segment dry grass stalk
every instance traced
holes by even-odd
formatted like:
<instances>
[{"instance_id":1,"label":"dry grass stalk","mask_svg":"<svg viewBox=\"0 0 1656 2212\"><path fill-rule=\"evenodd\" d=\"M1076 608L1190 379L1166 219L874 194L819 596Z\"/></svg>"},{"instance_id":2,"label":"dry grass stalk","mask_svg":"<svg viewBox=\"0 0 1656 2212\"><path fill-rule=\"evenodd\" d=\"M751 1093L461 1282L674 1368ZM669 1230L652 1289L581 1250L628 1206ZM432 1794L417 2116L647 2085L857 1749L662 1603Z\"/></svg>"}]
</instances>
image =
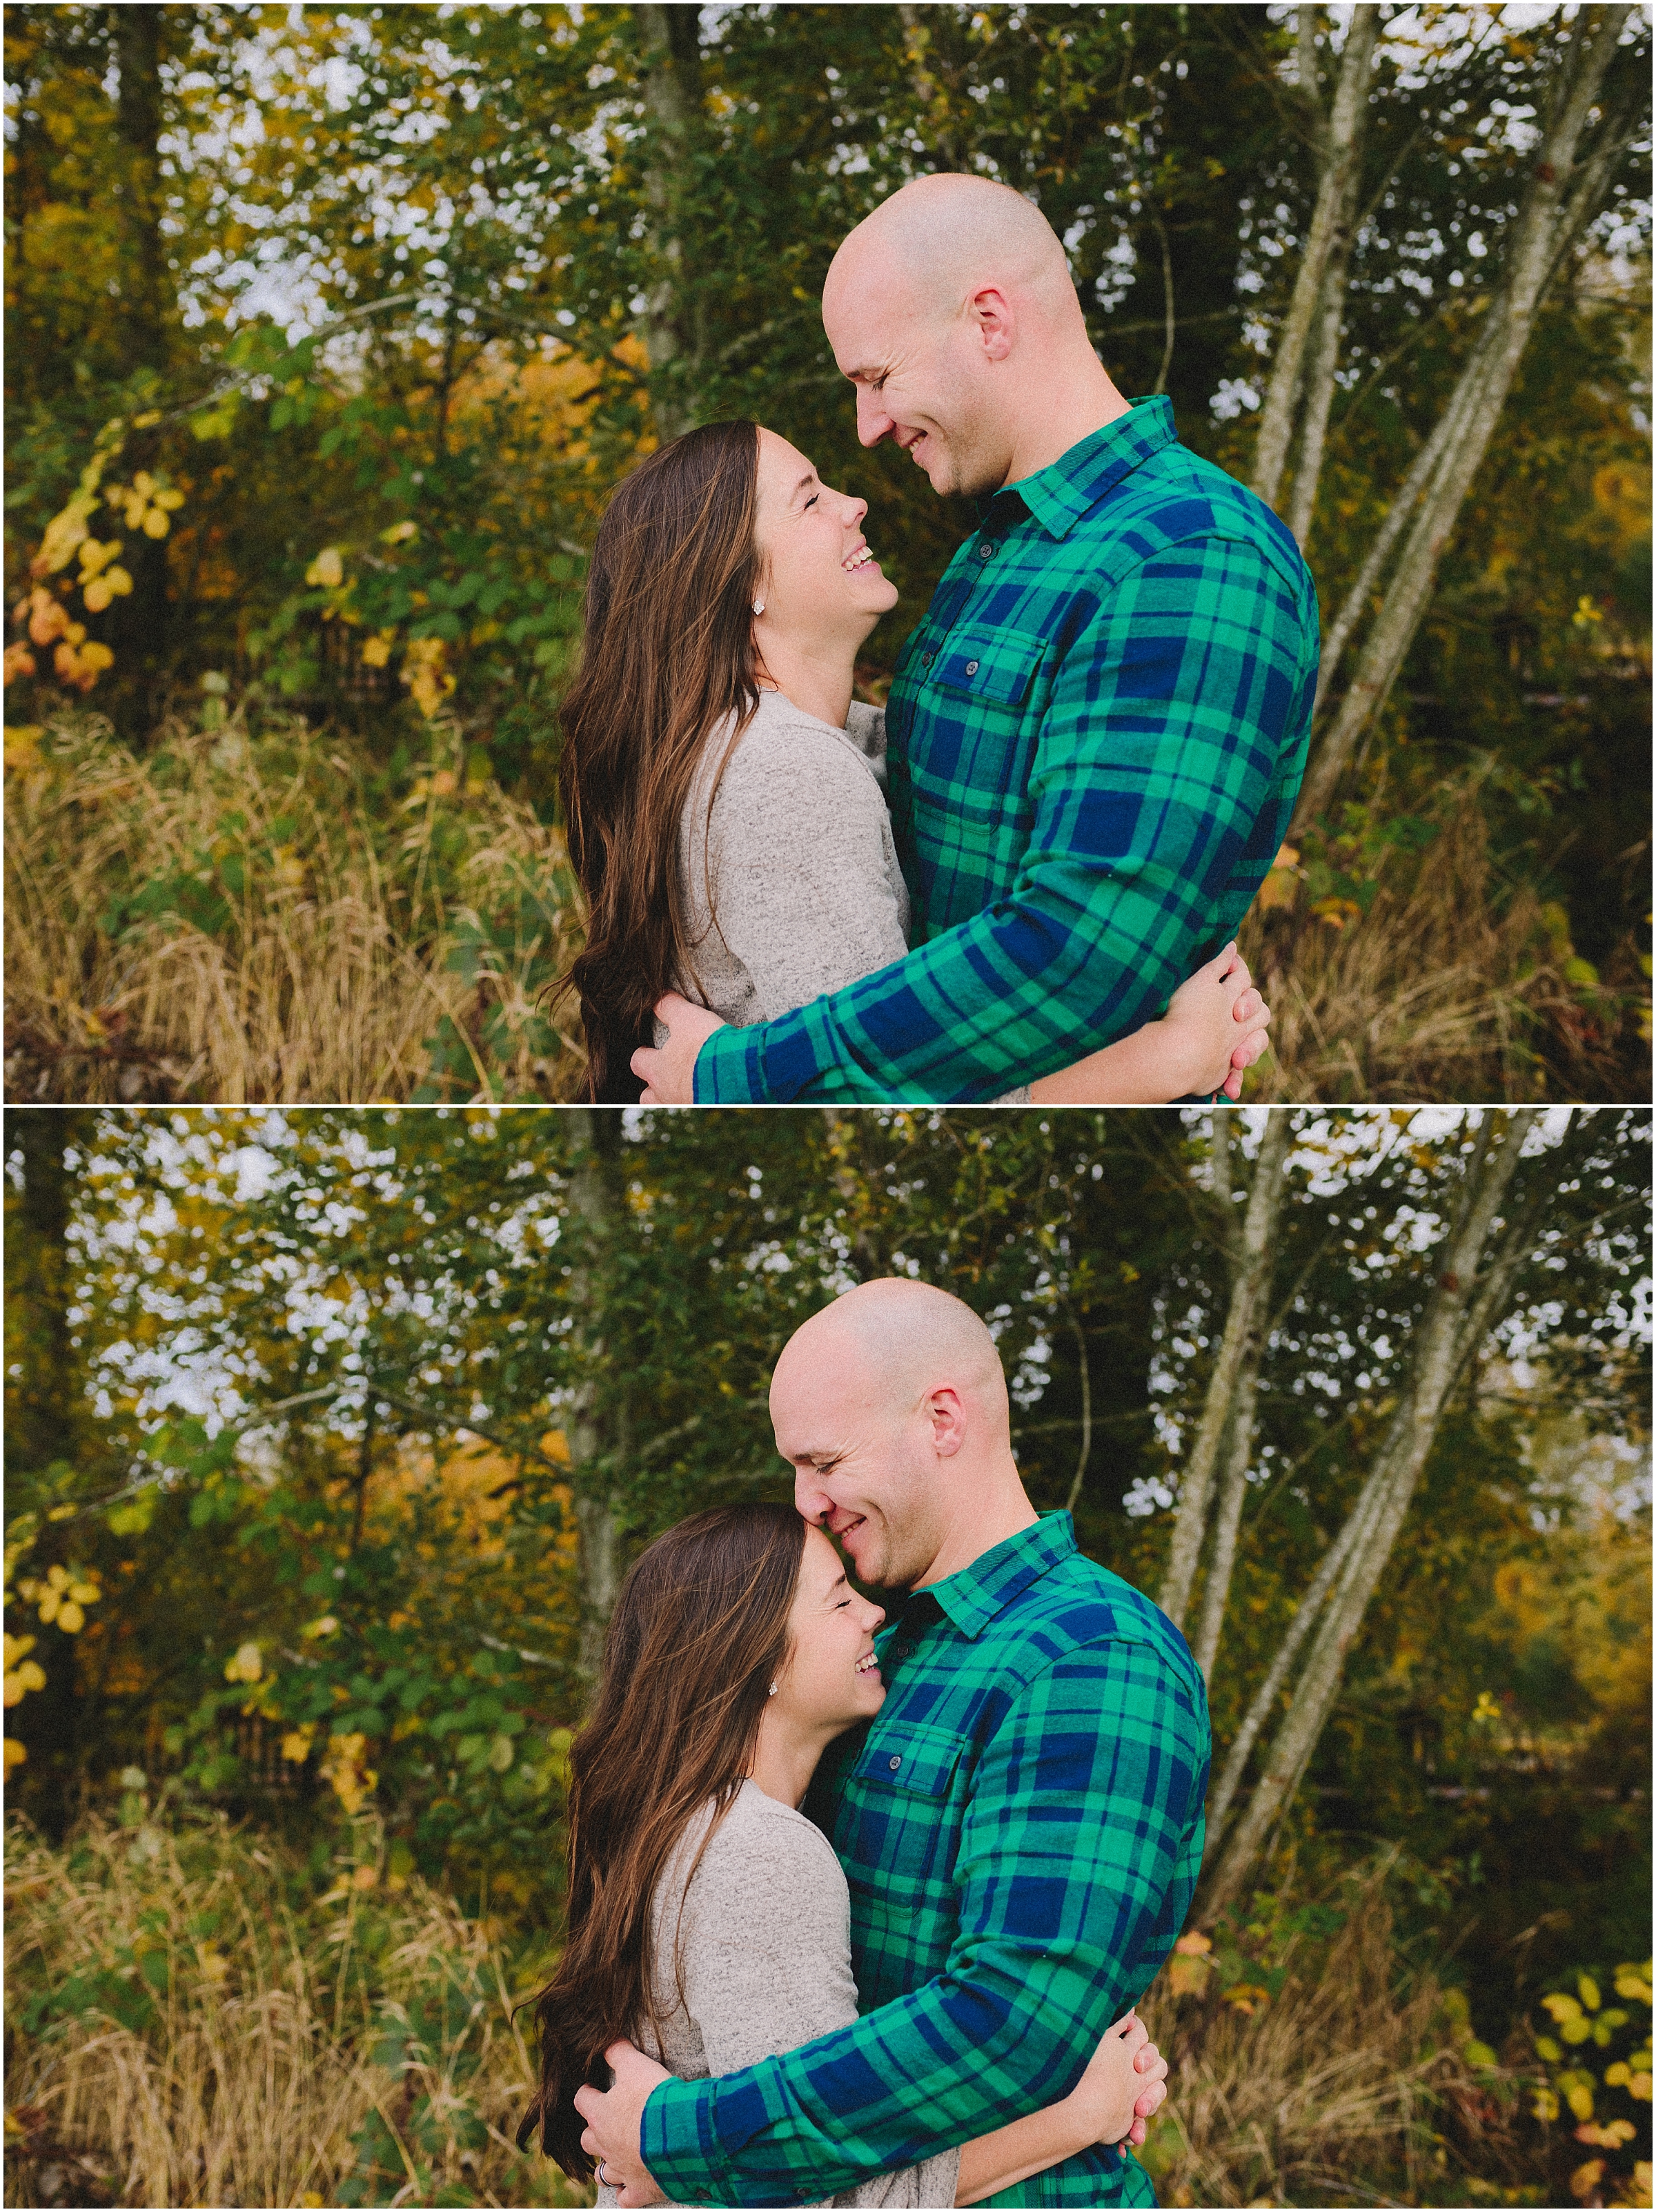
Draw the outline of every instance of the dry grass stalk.
<instances>
[{"instance_id":1,"label":"dry grass stalk","mask_svg":"<svg viewBox=\"0 0 1656 2212\"><path fill-rule=\"evenodd\" d=\"M573 1083L579 1057L534 1002L548 975L567 964L579 936L561 840L494 786L464 792L453 769L423 778L389 821L376 813L361 766L300 722L252 739L234 722L214 732L170 727L143 757L118 744L103 725L82 717L47 731L37 755L8 774L6 981L9 1095L100 1103L124 1100L347 1103L407 1099L432 1078L428 1042L448 1019L452 1079L440 1095L559 1096Z\"/></svg>"},{"instance_id":2,"label":"dry grass stalk","mask_svg":"<svg viewBox=\"0 0 1656 2212\"><path fill-rule=\"evenodd\" d=\"M62 1852L14 1829L7 1881L8 2100L27 2130L21 2146L8 2141L9 2203L107 2203L157 2206L289 2206L337 2203L345 2179L372 2161L403 2168L403 2186L367 2202L446 2202L580 2203L547 2161L519 2154L510 2139L532 2077L532 2059L512 2020L505 1963L486 1930L417 1881L393 1897L379 1886L355 1887L348 1868L331 1904L294 1905L294 1869L275 1843L256 1844L221 1822L189 1835L92 1823ZM130 2006L150 1991L150 2017L134 2023ZM45 1992L75 2000L40 2018Z\"/></svg>"},{"instance_id":3,"label":"dry grass stalk","mask_svg":"<svg viewBox=\"0 0 1656 2212\"><path fill-rule=\"evenodd\" d=\"M1399 1994L1391 1918L1376 1877L1360 1895L1346 1924L1316 1962L1285 1954L1288 1978L1275 1999L1251 1998L1252 2008L1224 2001L1214 1984L1201 1997L1173 1996L1164 1975L1138 2008L1172 2063L1168 2098L1145 2151L1162 2203L1176 2206L1419 2204L1427 2180L1441 2182L1446 2162L1439 2131L1447 2112L1463 2144L1473 2136L1491 2166L1508 2162L1508 2113L1498 2095L1504 2077L1472 2069L1457 2047L1437 1983L1422 1976Z\"/></svg>"},{"instance_id":4,"label":"dry grass stalk","mask_svg":"<svg viewBox=\"0 0 1656 2212\"><path fill-rule=\"evenodd\" d=\"M1301 909L1289 915L1254 907L1243 926L1240 944L1272 1006L1271 1047L1247 1095L1258 1103L1521 1101L1618 1095L1602 1087L1614 1077L1614 1037L1599 1036L1550 957L1541 902L1526 890L1496 910L1485 824L1470 793L1416 864L1381 884L1368 914L1339 926Z\"/></svg>"}]
</instances>

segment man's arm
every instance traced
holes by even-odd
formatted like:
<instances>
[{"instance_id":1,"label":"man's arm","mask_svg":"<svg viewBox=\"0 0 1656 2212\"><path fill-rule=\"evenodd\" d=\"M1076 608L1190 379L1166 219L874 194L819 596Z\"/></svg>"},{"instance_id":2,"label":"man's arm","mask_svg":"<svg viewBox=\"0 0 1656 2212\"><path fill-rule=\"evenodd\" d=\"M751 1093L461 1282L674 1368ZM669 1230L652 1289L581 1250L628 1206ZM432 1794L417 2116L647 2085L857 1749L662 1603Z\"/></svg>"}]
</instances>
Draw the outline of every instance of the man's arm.
<instances>
[{"instance_id":1,"label":"man's arm","mask_svg":"<svg viewBox=\"0 0 1656 2212\"><path fill-rule=\"evenodd\" d=\"M914 2163L1058 2100L1074 2089L1103 2033L1151 1978L1180 1932L1198 1872L1210 1735L1201 1692L1148 1646L1119 1642L1074 1652L1022 1694L986 1749L961 1837L955 1871L960 1926L943 1972L921 1989L792 2052L715 2081L660 2083L645 2106L640 2147L645 2165L669 2198L737 2205L799 2203L851 2186L876 2171Z\"/></svg>"},{"instance_id":2,"label":"man's arm","mask_svg":"<svg viewBox=\"0 0 1656 2212\"><path fill-rule=\"evenodd\" d=\"M1284 823L1302 774L1315 670L1316 634L1301 597L1255 545L1215 536L1171 546L1127 574L1064 659L1041 727L1031 782L1037 816L1011 896L871 975L770 1023L711 1036L695 1060L696 1103L830 1098L982 1100L1064 1066L1151 1018L1212 943L1222 900L1252 842L1263 878L1276 842L1258 833L1266 809Z\"/></svg>"}]
</instances>

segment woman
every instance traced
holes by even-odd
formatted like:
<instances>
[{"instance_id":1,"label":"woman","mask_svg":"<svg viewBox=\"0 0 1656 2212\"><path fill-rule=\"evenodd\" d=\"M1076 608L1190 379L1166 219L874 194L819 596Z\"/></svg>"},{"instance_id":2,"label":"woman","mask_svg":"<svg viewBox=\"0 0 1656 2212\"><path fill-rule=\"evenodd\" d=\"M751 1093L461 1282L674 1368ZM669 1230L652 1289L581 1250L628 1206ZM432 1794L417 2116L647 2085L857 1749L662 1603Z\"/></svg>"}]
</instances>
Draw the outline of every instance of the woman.
<instances>
[{"instance_id":1,"label":"woman","mask_svg":"<svg viewBox=\"0 0 1656 2212\"><path fill-rule=\"evenodd\" d=\"M555 1978L537 2002L542 2060L541 2093L519 2132L522 2145L539 2129L543 2147L573 2179L592 2172L572 2098L585 2080L603 2080L603 2052L625 2035L684 2079L743 2068L852 2022L858 2009L849 1958L849 1895L844 1875L822 1832L797 1810L826 1745L877 1711L885 1698L871 1638L884 1615L851 1590L832 1543L786 1505L717 1508L682 1522L646 1549L627 1576L611 1622L597 1708L570 1753L568 1938ZM1159 2104L1166 2065L1131 2015L1107 2033L1074 2093L1062 2102L915 2167L875 2175L836 2203L923 2206L973 2203L1098 2142L1118 2142L1135 2126L1134 2100ZM617 2201L600 2171L600 2204Z\"/></svg>"},{"instance_id":2,"label":"woman","mask_svg":"<svg viewBox=\"0 0 1656 2212\"><path fill-rule=\"evenodd\" d=\"M586 899L588 939L568 978L579 990L588 1046L590 1097L627 1103L640 1095L629 1056L652 1038L652 1008L667 989L679 990L737 1025L772 1018L901 957L907 949L908 902L884 800L883 714L851 701L857 649L898 597L860 533L866 505L822 486L808 460L772 432L740 422L697 428L650 457L614 495L598 532L587 585L582 666L563 703L561 777L570 852ZM1231 1053L1263 1051L1267 1013L1230 945L1176 992L1165 1017L1013 1097L1040 1103L1155 1103L1238 1085Z\"/></svg>"}]
</instances>

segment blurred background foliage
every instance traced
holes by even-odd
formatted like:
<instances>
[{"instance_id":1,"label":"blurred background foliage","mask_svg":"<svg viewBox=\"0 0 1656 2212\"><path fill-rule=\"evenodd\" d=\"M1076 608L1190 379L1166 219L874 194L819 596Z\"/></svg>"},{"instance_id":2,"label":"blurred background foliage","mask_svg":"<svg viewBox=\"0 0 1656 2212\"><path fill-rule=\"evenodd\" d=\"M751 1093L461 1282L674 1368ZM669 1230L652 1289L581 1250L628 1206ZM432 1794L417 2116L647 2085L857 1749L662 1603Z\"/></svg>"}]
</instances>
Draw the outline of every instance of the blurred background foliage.
<instances>
[{"instance_id":1,"label":"blurred background foliage","mask_svg":"<svg viewBox=\"0 0 1656 2212\"><path fill-rule=\"evenodd\" d=\"M555 708L576 629L584 553L609 488L659 437L718 413L770 420L871 504L874 541L902 593L862 669L871 698L969 518L889 448L864 454L816 313L822 276L843 232L906 177L938 167L981 169L1034 194L1065 241L1100 353L1126 392L1168 392L1184 440L1247 479L1323 177L1344 22L1336 11L1238 7L290 8L21 6L7 12L9 776L15 926L8 974L11 1096L95 1099L567 1097L579 1059L538 1005L578 929L555 821ZM1384 8L1342 260L1326 447L1286 479L1330 623L1502 301L1507 254L1547 167L1535 149L1583 39L1613 46L1581 163L1592 204L1561 243L1481 467L1453 518L1404 665L1329 801L1300 825L1249 928L1282 1017L1265 1097L1623 1097L1647 1084L1648 436L1647 37L1637 10ZM347 1030L365 941L437 991L320 1071L306 1055L295 968L330 1032ZM292 757L295 715L325 739L301 752L290 834L238 858L240 781ZM539 856L543 912L477 872L446 878L437 847L494 853L504 838ZM367 862L343 884L318 826L337 805L331 758L347 759L346 836ZM181 1009L212 969L233 1011L208 1034ZM183 866L172 832L181 780L196 799Z\"/></svg>"},{"instance_id":2,"label":"blurred background foliage","mask_svg":"<svg viewBox=\"0 0 1656 2212\"><path fill-rule=\"evenodd\" d=\"M18 2202L422 2203L543 2202L547 2177L509 2151L524 2064L504 2003L531 1990L558 1933L563 1768L618 1577L640 1543L713 1500L790 1495L765 1413L769 1368L790 1331L838 1286L894 1271L944 1284L991 1321L1012 1381L1019 1463L1039 1505L1073 1508L1085 1550L1151 1593L1160 1587L1231 1291L1222 1211L1259 1171L1258 1124L1195 1115L519 1112L469 1109L13 1110L8 1118L7 1694L15 1898L9 1996ZM1649 2172L1648 1113L1580 1109L1535 1125L1501 1209L1526 1239L1510 1293L1453 1389L1306 1776L1233 1901L1198 1915L1151 1999L1181 2086L1146 2155L1169 2203L1634 2203ZM1416 1377L1415 1356L1489 1118L1298 1111L1285 1164L1238 1544L1211 1679L1218 1766ZM256 2102L234 2051L264 2051L283 2123L231 2124ZM230 1996L263 2039L231 2037L215 2009Z\"/></svg>"}]
</instances>

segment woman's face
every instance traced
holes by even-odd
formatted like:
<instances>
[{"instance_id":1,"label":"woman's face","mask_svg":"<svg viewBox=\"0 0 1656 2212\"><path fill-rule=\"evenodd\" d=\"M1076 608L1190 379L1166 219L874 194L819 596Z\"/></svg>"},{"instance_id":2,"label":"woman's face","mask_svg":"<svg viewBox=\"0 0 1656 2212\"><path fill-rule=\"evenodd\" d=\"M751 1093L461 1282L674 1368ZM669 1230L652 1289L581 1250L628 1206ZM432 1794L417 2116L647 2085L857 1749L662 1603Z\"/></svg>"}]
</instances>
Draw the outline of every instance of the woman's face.
<instances>
[{"instance_id":1,"label":"woman's face","mask_svg":"<svg viewBox=\"0 0 1656 2212\"><path fill-rule=\"evenodd\" d=\"M851 640L858 644L899 597L896 587L884 576L862 532L867 504L822 485L811 463L785 440L761 428L759 446L755 533L765 577L758 593L766 611L755 627L761 649L767 634L801 647Z\"/></svg>"},{"instance_id":2,"label":"woman's face","mask_svg":"<svg viewBox=\"0 0 1656 2212\"><path fill-rule=\"evenodd\" d=\"M789 1653L773 1704L779 1719L809 1734L828 1729L836 1734L879 1711L886 1691L873 1657L873 1633L885 1618L882 1610L858 1595L847 1583L841 1561L830 1540L818 1529L809 1528L788 1626Z\"/></svg>"}]
</instances>

